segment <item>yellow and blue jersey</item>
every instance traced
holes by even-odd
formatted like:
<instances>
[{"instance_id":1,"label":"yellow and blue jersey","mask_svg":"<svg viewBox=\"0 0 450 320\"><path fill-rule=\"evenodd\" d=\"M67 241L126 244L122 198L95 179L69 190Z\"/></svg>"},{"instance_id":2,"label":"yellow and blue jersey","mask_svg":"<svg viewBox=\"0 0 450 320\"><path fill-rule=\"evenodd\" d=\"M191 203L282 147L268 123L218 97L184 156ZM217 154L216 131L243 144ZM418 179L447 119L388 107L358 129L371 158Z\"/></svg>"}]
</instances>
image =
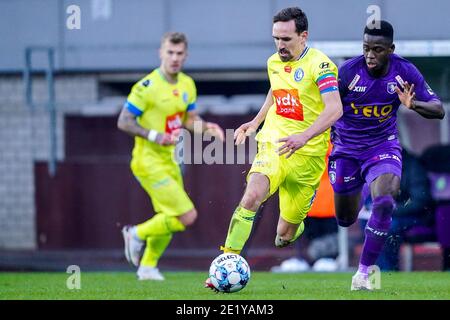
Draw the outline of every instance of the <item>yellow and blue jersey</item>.
<instances>
[{"instance_id":1,"label":"yellow and blue jersey","mask_svg":"<svg viewBox=\"0 0 450 320\"><path fill-rule=\"evenodd\" d=\"M136 83L132 88L124 107L136 116L139 125L149 130L155 130L162 133L170 133L177 129L181 128L186 117L186 112L191 111L195 109L197 96L196 87L193 79L185 74L180 72L176 83L174 84L168 82L158 68ZM146 172L145 168L152 167L158 164L163 164L173 162L173 155L175 146L162 146L155 143L151 142L144 138L136 136L133 152L132 168L135 173Z\"/></svg>"},{"instance_id":2,"label":"yellow and blue jersey","mask_svg":"<svg viewBox=\"0 0 450 320\"><path fill-rule=\"evenodd\" d=\"M274 103L269 110L263 127L256 138L259 142L272 142L276 139L303 132L313 124L325 107L321 95L328 92L338 91L337 75L338 71L336 66L327 56L317 49L307 47L297 61L282 62L277 53L268 58L268 74L272 90ZM325 156L328 148L330 129L310 140L305 146L299 149L296 153L318 156Z\"/></svg>"}]
</instances>

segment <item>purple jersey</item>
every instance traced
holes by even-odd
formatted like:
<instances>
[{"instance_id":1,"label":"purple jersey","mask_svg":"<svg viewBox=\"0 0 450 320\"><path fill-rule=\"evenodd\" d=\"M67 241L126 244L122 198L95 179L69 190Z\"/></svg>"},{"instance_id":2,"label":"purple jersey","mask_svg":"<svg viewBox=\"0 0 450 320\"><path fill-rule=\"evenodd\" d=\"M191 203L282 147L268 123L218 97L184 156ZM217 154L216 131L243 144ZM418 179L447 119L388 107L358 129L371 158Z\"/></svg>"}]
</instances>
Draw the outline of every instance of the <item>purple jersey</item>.
<instances>
[{"instance_id":1,"label":"purple jersey","mask_svg":"<svg viewBox=\"0 0 450 320\"><path fill-rule=\"evenodd\" d=\"M425 81L418 69L409 61L395 54L390 54L390 64L388 72L384 77L374 78L369 74L363 55L347 60L339 69L339 88L343 106L343 115L334 125L332 133L332 140L334 144L336 153L366 150L372 147L377 146L387 141L397 141L396 113L401 103L395 90L396 85L401 88L404 81L415 86L414 90L418 101L429 101L435 99L439 99Z\"/></svg>"}]
</instances>

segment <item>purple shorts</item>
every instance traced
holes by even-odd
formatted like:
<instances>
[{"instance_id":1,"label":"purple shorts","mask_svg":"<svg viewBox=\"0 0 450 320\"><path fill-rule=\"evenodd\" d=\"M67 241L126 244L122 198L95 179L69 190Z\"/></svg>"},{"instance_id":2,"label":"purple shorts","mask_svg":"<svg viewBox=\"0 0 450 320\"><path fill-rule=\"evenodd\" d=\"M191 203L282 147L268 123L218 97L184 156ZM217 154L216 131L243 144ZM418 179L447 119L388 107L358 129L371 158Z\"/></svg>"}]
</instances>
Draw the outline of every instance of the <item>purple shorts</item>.
<instances>
[{"instance_id":1,"label":"purple shorts","mask_svg":"<svg viewBox=\"0 0 450 320\"><path fill-rule=\"evenodd\" d=\"M329 158L328 168L329 178L335 193L342 194L351 194L359 192L365 182L369 185L374 180L381 175L386 174L393 174L401 178L402 164L401 148L399 144L395 142L386 142L382 144L364 151L348 151L340 149L334 149Z\"/></svg>"}]
</instances>

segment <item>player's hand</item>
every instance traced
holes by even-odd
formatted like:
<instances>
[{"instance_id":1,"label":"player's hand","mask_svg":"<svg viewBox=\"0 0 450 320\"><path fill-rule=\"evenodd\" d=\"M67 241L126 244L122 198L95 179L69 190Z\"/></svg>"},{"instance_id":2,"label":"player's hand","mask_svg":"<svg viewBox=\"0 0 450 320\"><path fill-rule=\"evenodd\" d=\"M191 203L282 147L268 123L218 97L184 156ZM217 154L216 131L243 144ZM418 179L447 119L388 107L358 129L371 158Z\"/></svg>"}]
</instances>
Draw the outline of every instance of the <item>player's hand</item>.
<instances>
[{"instance_id":1,"label":"player's hand","mask_svg":"<svg viewBox=\"0 0 450 320\"><path fill-rule=\"evenodd\" d=\"M156 137L155 142L156 143L163 146L171 145L175 145L178 141L181 131L179 130L174 130L171 134L165 133L158 133Z\"/></svg>"},{"instance_id":2,"label":"player's hand","mask_svg":"<svg viewBox=\"0 0 450 320\"><path fill-rule=\"evenodd\" d=\"M408 82L404 82L403 89L403 91L401 90L397 87L395 87L395 92L397 93L401 103L409 109L413 110L414 108L415 95L414 88L414 84L409 84Z\"/></svg>"},{"instance_id":3,"label":"player's hand","mask_svg":"<svg viewBox=\"0 0 450 320\"><path fill-rule=\"evenodd\" d=\"M302 134L295 134L290 136L277 140L278 143L284 143L282 146L277 149L277 151L280 156L286 154L286 158L288 158L307 143L309 139L304 135Z\"/></svg>"},{"instance_id":4,"label":"player's hand","mask_svg":"<svg viewBox=\"0 0 450 320\"><path fill-rule=\"evenodd\" d=\"M224 132L222 128L217 124L212 122L206 122L206 128L205 133L208 133L216 137L222 141L223 143L224 139Z\"/></svg>"},{"instance_id":5,"label":"player's hand","mask_svg":"<svg viewBox=\"0 0 450 320\"><path fill-rule=\"evenodd\" d=\"M258 129L259 125L256 121L251 121L241 125L235 132L234 135L235 145L237 145L241 144L245 142L247 136L249 136L253 133Z\"/></svg>"}]
</instances>

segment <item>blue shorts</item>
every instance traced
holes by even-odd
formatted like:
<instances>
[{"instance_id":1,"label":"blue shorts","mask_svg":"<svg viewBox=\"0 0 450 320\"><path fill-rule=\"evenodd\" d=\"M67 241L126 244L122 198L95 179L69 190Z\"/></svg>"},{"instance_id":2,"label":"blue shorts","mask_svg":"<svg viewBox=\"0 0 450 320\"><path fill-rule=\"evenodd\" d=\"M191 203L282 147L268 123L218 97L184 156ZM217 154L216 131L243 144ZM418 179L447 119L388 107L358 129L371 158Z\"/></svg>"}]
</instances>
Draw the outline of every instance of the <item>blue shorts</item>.
<instances>
[{"instance_id":1,"label":"blue shorts","mask_svg":"<svg viewBox=\"0 0 450 320\"><path fill-rule=\"evenodd\" d=\"M381 175L386 174L393 174L401 178L402 168L401 146L395 142L386 142L367 150L356 152L354 150L346 151L342 149L333 151L329 157L328 171L331 184L335 193L340 194L351 194L359 192L365 182L369 185L374 180Z\"/></svg>"}]
</instances>

